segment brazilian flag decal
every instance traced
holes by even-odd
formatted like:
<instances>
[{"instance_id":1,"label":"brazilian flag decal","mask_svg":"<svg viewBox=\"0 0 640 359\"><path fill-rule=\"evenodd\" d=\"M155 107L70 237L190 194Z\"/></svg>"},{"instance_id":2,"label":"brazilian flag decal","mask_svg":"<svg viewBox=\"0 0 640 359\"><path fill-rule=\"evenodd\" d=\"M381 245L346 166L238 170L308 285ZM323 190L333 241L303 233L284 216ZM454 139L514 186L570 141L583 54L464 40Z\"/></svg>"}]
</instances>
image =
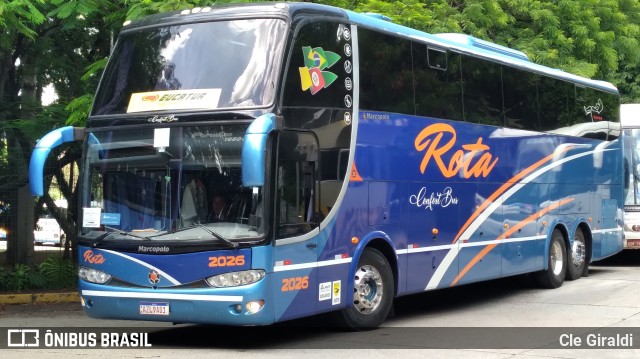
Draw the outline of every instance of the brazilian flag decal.
<instances>
[{"instance_id":1,"label":"brazilian flag decal","mask_svg":"<svg viewBox=\"0 0 640 359\"><path fill-rule=\"evenodd\" d=\"M300 67L299 70L301 78L301 86L303 91L310 90L312 95L314 95L323 88L325 88L332 84L338 77L332 72L322 70L329 68L339 61L341 57L337 54L333 52L324 50L320 47L313 48L309 47L302 47L305 67Z\"/></svg>"}]
</instances>

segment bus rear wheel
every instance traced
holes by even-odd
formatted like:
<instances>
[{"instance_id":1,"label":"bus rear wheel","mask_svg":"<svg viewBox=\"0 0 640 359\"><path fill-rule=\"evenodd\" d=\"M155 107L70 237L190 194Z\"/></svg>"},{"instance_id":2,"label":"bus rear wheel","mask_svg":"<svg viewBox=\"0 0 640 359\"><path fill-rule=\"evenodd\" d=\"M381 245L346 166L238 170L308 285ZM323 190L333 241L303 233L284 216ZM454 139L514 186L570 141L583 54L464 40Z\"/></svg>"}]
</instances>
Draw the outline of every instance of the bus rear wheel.
<instances>
[{"instance_id":1,"label":"bus rear wheel","mask_svg":"<svg viewBox=\"0 0 640 359\"><path fill-rule=\"evenodd\" d=\"M555 229L552 234L547 255L548 264L547 269L535 273L536 280L539 286L552 289L560 287L563 283L566 275L567 267L566 259L567 257L564 237L558 229Z\"/></svg>"},{"instance_id":2,"label":"bus rear wheel","mask_svg":"<svg viewBox=\"0 0 640 359\"><path fill-rule=\"evenodd\" d=\"M580 278L584 274L587 258L586 254L587 250L585 238L582 230L578 228L576 230L570 252L568 252L569 260L566 276L566 279L571 280L575 280Z\"/></svg>"},{"instance_id":3,"label":"bus rear wheel","mask_svg":"<svg viewBox=\"0 0 640 359\"><path fill-rule=\"evenodd\" d=\"M345 309L337 313L340 324L350 330L363 330L380 326L385 320L391 311L395 289L393 275L389 264L385 257L378 250L371 248L366 248L361 255L357 268L354 274L353 281L354 290L352 300Z\"/></svg>"}]
</instances>

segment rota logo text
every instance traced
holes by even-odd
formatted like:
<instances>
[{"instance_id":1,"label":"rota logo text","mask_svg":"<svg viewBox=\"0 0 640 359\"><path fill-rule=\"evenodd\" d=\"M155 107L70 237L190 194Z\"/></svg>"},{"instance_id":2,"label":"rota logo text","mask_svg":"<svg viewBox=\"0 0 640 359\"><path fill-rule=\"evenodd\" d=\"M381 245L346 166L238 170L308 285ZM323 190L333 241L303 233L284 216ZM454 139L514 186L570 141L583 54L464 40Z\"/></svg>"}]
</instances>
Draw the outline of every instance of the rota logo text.
<instances>
[{"instance_id":1,"label":"rota logo text","mask_svg":"<svg viewBox=\"0 0 640 359\"><path fill-rule=\"evenodd\" d=\"M92 252L92 250L88 250L83 253L84 260L85 262L93 264L103 264L105 260L105 259L102 254L97 254L97 255Z\"/></svg>"},{"instance_id":2,"label":"rota logo text","mask_svg":"<svg viewBox=\"0 0 640 359\"><path fill-rule=\"evenodd\" d=\"M445 157L456 143L456 131L452 126L442 123L438 123L427 127L421 131L415 139L414 146L420 152L424 152L424 156L420 165L420 172L424 173L429 162L433 161L436 165L444 177L449 178L461 174L463 178L480 177L487 177L498 161L489 151L490 147L482 143L482 139L480 136L475 143L467 144L462 144L462 149L456 150L446 163ZM442 139L448 136L448 140Z\"/></svg>"}]
</instances>

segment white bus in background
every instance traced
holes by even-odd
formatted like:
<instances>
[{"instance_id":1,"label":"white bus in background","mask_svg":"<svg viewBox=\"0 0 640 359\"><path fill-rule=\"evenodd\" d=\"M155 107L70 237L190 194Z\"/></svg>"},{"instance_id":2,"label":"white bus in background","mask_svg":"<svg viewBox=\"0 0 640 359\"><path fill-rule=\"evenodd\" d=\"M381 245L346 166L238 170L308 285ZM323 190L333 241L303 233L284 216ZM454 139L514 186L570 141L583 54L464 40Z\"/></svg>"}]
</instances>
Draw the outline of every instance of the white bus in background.
<instances>
[{"instance_id":1,"label":"white bus in background","mask_svg":"<svg viewBox=\"0 0 640 359\"><path fill-rule=\"evenodd\" d=\"M46 215L39 218L34 229L34 244L37 245L52 244L56 246L64 246L64 241L66 240L66 236L64 232L60 227L57 221L53 216ZM67 204L66 200L55 200L57 207L67 209Z\"/></svg>"},{"instance_id":2,"label":"white bus in background","mask_svg":"<svg viewBox=\"0 0 640 359\"><path fill-rule=\"evenodd\" d=\"M37 245L52 244L56 246L63 246L66 236L60 227L56 219L54 218L40 217L37 222L36 227L34 231L34 243Z\"/></svg>"},{"instance_id":3,"label":"white bus in background","mask_svg":"<svg viewBox=\"0 0 640 359\"><path fill-rule=\"evenodd\" d=\"M640 104L622 104L620 115L624 139L624 152L625 160L624 165L625 177L624 234L624 249L640 249Z\"/></svg>"}]
</instances>

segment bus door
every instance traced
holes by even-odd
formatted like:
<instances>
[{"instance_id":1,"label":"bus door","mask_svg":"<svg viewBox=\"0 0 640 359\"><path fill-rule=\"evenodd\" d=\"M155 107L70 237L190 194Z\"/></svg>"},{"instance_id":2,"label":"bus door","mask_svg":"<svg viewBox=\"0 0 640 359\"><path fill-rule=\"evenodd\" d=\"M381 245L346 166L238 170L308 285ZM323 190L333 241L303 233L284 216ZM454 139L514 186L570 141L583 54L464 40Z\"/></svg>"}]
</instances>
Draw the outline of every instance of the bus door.
<instances>
[{"instance_id":1,"label":"bus door","mask_svg":"<svg viewBox=\"0 0 640 359\"><path fill-rule=\"evenodd\" d=\"M276 320L283 320L295 318L314 313L317 306L309 304L317 302L316 270L318 253L317 244L319 231L317 213L318 203L314 185L317 178L318 140L311 132L292 131L284 131L280 132L276 172L275 207L275 234L276 238L274 252L275 265L274 270L276 310Z\"/></svg>"}]
</instances>

